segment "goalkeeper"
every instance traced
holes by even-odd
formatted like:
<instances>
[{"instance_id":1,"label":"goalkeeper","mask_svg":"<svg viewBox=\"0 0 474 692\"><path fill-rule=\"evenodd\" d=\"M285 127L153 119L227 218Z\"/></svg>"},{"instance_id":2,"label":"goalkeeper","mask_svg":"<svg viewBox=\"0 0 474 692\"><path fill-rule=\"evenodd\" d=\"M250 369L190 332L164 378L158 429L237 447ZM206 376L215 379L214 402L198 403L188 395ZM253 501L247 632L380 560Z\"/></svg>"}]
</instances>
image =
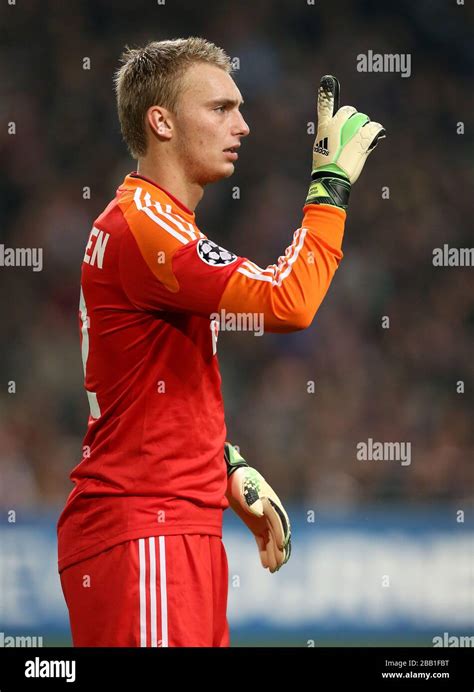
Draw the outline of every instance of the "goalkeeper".
<instances>
[{"instance_id":1,"label":"goalkeeper","mask_svg":"<svg viewBox=\"0 0 474 692\"><path fill-rule=\"evenodd\" d=\"M228 646L230 641L227 618L228 566L222 539L222 513L230 505L254 535L262 566L274 573L291 557L291 522L277 494L227 440L217 350L219 323L215 314L263 313L266 331L285 333L309 327L342 259L341 245L350 194L367 158L385 131L353 107L339 108L339 84L333 76L322 78L318 95L318 129L313 151L312 173L301 225L278 261L264 268L214 243L199 229L194 213L207 185L233 174L241 142L250 132L241 112L242 97L232 77L230 60L223 50L199 37L157 42L125 52L115 80L118 110L123 137L138 167L119 184L115 197L94 222L85 248L80 286L79 321L84 380L90 412L83 444L83 457L69 475L74 485L58 523L59 570L75 646Z\"/></svg>"}]
</instances>

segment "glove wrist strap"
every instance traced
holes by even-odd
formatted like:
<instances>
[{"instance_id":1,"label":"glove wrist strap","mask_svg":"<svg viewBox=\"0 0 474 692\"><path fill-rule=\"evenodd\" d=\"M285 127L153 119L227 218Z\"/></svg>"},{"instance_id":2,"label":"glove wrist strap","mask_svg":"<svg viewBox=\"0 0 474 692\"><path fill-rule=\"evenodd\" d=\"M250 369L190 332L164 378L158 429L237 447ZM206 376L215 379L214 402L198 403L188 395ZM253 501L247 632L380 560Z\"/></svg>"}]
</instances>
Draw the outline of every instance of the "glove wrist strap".
<instances>
[{"instance_id":1,"label":"glove wrist strap","mask_svg":"<svg viewBox=\"0 0 474 692\"><path fill-rule=\"evenodd\" d=\"M250 467L245 460L240 454L236 448L230 443L226 442L224 448L224 457L226 462L227 468L227 476L230 477L238 468L245 467Z\"/></svg>"},{"instance_id":2,"label":"glove wrist strap","mask_svg":"<svg viewBox=\"0 0 474 692\"><path fill-rule=\"evenodd\" d=\"M322 171L315 171L312 175L312 181L309 188L305 204L326 204L338 207L345 211L348 207L351 185L349 181L344 176L324 170Z\"/></svg>"}]
</instances>

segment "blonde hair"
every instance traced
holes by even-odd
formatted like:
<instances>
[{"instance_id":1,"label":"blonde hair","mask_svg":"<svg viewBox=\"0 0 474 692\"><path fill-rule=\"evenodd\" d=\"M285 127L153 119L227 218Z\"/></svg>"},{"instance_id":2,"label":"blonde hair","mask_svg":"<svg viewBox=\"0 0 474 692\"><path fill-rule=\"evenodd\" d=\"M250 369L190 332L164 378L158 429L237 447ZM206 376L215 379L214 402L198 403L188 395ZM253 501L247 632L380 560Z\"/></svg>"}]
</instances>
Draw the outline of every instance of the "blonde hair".
<instances>
[{"instance_id":1,"label":"blonde hair","mask_svg":"<svg viewBox=\"0 0 474 692\"><path fill-rule=\"evenodd\" d=\"M114 81L119 119L123 138L132 157L136 160L147 153L147 139L145 123L146 112L152 105L160 105L175 113L178 100L182 77L187 68L198 61L217 66L230 74L232 70L230 58L220 47L199 37L190 37L185 39L178 39L150 42L145 47L131 49L127 45L121 57L121 67L115 72Z\"/></svg>"}]
</instances>

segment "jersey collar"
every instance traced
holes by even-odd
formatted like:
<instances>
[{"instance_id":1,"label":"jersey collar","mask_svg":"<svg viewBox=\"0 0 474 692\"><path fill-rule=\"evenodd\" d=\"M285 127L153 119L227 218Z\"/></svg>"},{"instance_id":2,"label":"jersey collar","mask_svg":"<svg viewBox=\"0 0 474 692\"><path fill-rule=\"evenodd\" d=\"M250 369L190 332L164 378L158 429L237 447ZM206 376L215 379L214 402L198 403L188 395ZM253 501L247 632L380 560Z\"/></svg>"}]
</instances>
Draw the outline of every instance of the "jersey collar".
<instances>
[{"instance_id":1,"label":"jersey collar","mask_svg":"<svg viewBox=\"0 0 474 692\"><path fill-rule=\"evenodd\" d=\"M140 181L144 181L149 185L158 189L164 193L179 209L193 220L194 220L196 214L190 210L172 194L151 179L135 171L127 175L124 180L122 187L129 187L136 188Z\"/></svg>"}]
</instances>

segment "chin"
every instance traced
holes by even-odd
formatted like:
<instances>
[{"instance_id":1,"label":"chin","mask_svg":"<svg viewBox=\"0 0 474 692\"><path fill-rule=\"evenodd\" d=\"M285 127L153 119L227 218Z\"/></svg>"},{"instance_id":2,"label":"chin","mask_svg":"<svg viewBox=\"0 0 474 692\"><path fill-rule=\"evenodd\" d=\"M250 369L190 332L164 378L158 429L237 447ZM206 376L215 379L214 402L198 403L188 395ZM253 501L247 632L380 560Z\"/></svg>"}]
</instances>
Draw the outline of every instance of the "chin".
<instances>
[{"instance_id":1,"label":"chin","mask_svg":"<svg viewBox=\"0 0 474 692\"><path fill-rule=\"evenodd\" d=\"M235 166L231 161L218 168L211 171L207 171L205 176L203 176L205 180L204 184L215 182L229 177L233 174L235 170Z\"/></svg>"},{"instance_id":2,"label":"chin","mask_svg":"<svg viewBox=\"0 0 474 692\"><path fill-rule=\"evenodd\" d=\"M222 175L223 178L226 178L231 176L235 171L235 166L234 164L229 162L225 167L225 171Z\"/></svg>"}]
</instances>

